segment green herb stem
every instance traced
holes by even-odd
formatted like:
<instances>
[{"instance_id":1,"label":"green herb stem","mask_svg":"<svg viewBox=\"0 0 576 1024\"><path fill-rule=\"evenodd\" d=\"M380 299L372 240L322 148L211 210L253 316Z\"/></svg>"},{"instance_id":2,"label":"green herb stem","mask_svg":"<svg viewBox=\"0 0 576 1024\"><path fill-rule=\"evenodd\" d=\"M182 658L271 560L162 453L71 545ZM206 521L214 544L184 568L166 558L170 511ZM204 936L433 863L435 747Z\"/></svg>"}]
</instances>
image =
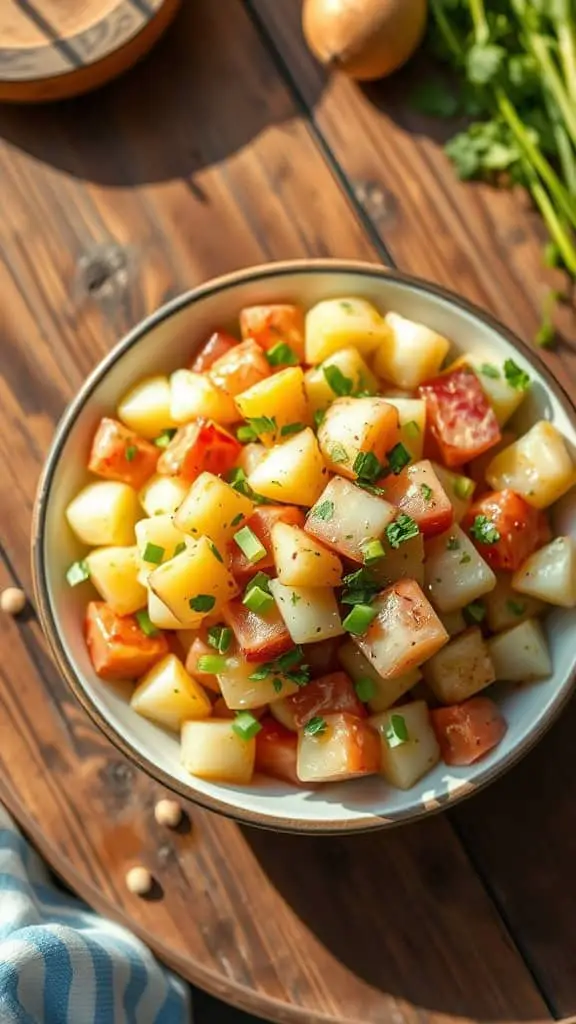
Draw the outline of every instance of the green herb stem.
<instances>
[{"instance_id":1,"label":"green herb stem","mask_svg":"<svg viewBox=\"0 0 576 1024\"><path fill-rule=\"evenodd\" d=\"M558 39L558 46L564 74L567 90L573 104L576 104L576 26L569 23L567 19L560 19L557 23L556 27Z\"/></svg>"},{"instance_id":2,"label":"green herb stem","mask_svg":"<svg viewBox=\"0 0 576 1024\"><path fill-rule=\"evenodd\" d=\"M574 144L576 144L576 108L573 101L567 91L556 64L551 55L548 42L543 36L532 33L529 37L529 47L540 68L541 74L556 102Z\"/></svg>"},{"instance_id":3,"label":"green herb stem","mask_svg":"<svg viewBox=\"0 0 576 1024\"><path fill-rule=\"evenodd\" d=\"M474 26L475 41L479 45L483 45L489 42L490 36L490 31L483 0L469 0L470 11Z\"/></svg>"}]
</instances>

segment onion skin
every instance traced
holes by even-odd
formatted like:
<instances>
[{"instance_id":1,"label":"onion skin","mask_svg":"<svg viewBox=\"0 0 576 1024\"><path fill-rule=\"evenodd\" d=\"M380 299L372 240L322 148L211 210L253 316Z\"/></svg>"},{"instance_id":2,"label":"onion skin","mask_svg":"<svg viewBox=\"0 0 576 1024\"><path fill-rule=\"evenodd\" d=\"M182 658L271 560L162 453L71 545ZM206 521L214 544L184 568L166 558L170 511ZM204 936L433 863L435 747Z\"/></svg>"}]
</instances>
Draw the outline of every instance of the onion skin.
<instances>
[{"instance_id":1,"label":"onion skin","mask_svg":"<svg viewBox=\"0 0 576 1024\"><path fill-rule=\"evenodd\" d=\"M425 32L427 17L427 0L305 0L302 19L304 35L312 52L323 65L337 67L356 80L371 80L388 76L408 60L420 43Z\"/></svg>"}]
</instances>

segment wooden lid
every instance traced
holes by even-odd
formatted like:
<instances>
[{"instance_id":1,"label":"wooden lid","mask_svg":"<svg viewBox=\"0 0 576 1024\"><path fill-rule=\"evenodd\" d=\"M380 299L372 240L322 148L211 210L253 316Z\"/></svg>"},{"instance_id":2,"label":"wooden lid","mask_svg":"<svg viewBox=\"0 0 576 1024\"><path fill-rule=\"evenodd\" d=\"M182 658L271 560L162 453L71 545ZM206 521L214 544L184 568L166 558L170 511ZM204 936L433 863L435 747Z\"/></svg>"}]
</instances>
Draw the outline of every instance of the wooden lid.
<instances>
[{"instance_id":1,"label":"wooden lid","mask_svg":"<svg viewBox=\"0 0 576 1024\"><path fill-rule=\"evenodd\" d=\"M180 4L180 0L0 0L0 101L33 102L69 97L101 85L130 67L147 52L169 24Z\"/></svg>"}]
</instances>

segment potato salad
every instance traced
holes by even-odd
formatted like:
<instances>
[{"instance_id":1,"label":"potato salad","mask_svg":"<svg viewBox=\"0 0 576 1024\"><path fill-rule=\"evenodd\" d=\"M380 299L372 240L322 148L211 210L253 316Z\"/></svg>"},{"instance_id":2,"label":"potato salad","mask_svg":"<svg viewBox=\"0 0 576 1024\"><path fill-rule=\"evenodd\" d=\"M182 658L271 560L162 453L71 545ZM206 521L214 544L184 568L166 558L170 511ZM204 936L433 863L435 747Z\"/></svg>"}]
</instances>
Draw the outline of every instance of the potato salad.
<instances>
[{"instance_id":1,"label":"potato salad","mask_svg":"<svg viewBox=\"0 0 576 1024\"><path fill-rule=\"evenodd\" d=\"M67 507L68 524L87 552L67 570L68 584L86 591L85 640L94 671L104 682L133 681L132 710L179 737L182 763L191 776L246 786L256 773L304 787L380 774L391 786L409 789L439 762L465 767L485 756L503 739L507 725L490 689L495 681L521 683L547 678L552 668L542 618L549 607L576 605L576 550L571 538L552 535L549 511L576 481L575 467L563 437L552 423L539 420L520 436L510 424L532 385L526 370L497 352L454 356L449 339L392 311L383 315L365 299L346 297L322 301L307 311L285 303L241 309L236 337L219 329L176 372L139 379L96 427L86 465L91 478Z\"/></svg>"}]
</instances>

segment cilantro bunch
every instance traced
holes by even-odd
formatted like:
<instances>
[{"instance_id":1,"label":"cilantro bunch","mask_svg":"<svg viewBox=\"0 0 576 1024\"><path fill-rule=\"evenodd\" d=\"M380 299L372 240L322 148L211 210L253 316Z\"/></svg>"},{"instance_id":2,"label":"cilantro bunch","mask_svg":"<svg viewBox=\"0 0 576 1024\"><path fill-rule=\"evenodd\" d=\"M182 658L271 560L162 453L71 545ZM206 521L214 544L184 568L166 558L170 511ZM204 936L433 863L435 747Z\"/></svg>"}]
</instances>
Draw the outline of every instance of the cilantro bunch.
<instances>
[{"instance_id":1,"label":"cilantro bunch","mask_svg":"<svg viewBox=\"0 0 576 1024\"><path fill-rule=\"evenodd\" d=\"M456 88L439 80L426 83L413 98L416 106L429 115L449 117L460 114L472 119L468 127L450 140L445 148L461 179L480 178L518 183L527 188L546 225L550 238L544 254L547 264L564 268L573 279L576 273L576 0L430 0L431 16L429 46L438 57L456 71L460 79ZM547 298L537 342L547 344L553 340L552 305L561 296L555 293Z\"/></svg>"}]
</instances>

